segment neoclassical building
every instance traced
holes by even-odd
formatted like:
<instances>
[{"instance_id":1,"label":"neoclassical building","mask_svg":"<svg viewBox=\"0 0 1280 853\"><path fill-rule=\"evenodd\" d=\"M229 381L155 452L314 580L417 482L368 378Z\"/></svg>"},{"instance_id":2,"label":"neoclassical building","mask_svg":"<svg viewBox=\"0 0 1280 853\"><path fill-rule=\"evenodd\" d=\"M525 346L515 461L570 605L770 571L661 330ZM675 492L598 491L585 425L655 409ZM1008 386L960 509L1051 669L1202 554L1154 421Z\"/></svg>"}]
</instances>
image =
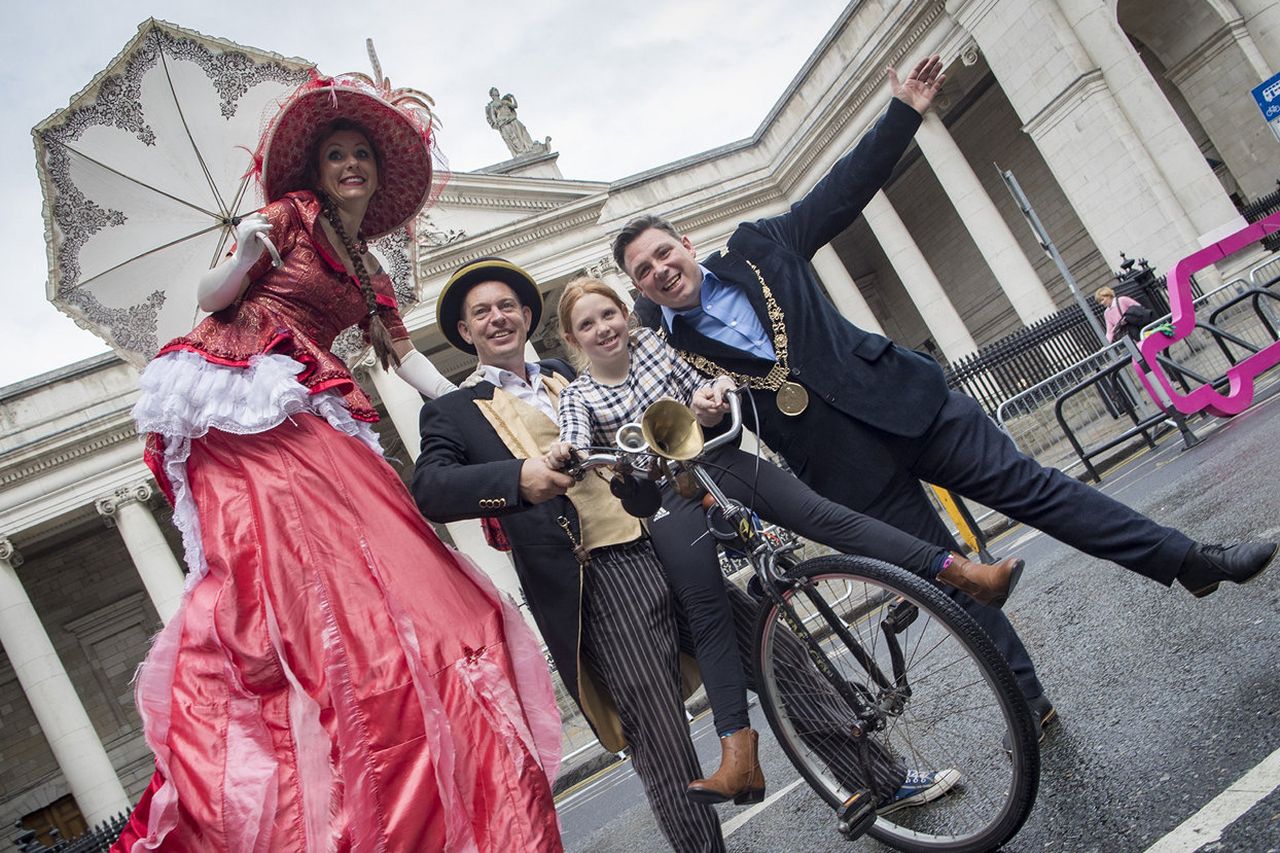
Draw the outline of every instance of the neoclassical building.
<instances>
[{"instance_id":1,"label":"neoclassical building","mask_svg":"<svg viewBox=\"0 0 1280 853\"><path fill-rule=\"evenodd\" d=\"M1007 191L999 170L1012 171L1085 291L1109 281L1122 253L1149 258L1158 269L1241 225L1237 206L1274 190L1280 173L1280 148L1251 99L1249 90L1280 68L1280 0L853 0L749 138L607 183L564 179L552 150L540 145L486 169L454 175L440 201L417 222L416 269L424 299L405 317L417 346L458 380L472 371L473 360L447 348L434 324L434 297L452 269L476 257L498 254L527 267L540 282L550 307L569 278L589 270L625 293L628 284L609 258L608 243L620 225L641 212L659 212L674 221L704 253L721 247L738 221L779 213L808 191L886 107L883 68L938 51L946 61L948 84L893 177L856 223L819 252L812 262L832 302L851 320L950 362L1068 304L1070 294ZM128 684L151 635L178 607L183 581L177 538L145 466L128 413L136 392L137 371L114 357L101 355L0 390L0 825L58 826L67 834L128 807L152 772ZM357 371L386 414L379 433L407 478L417 451L417 396L407 386L374 366ZM520 593L508 558L486 546L474 521L441 529L518 599ZM531 346L544 356L560 351L551 309Z\"/></svg>"}]
</instances>

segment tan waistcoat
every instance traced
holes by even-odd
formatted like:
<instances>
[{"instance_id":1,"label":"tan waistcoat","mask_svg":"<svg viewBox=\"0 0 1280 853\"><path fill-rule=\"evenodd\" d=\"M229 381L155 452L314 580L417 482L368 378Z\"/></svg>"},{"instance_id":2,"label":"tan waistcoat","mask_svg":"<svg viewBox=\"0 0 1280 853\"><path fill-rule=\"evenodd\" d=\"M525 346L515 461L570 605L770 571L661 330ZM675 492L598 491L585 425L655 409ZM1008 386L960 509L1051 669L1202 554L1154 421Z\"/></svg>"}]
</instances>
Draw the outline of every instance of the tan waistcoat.
<instances>
[{"instance_id":1,"label":"tan waistcoat","mask_svg":"<svg viewBox=\"0 0 1280 853\"><path fill-rule=\"evenodd\" d=\"M635 541L642 535L640 520L627 513L609 490L607 470L597 469L572 486L567 494L579 516L583 546L588 550ZM519 400L501 389L496 389L492 400L475 400L512 455L522 459L540 457L559 436L558 426L541 411ZM543 376L543 384L555 403L567 382L562 377L553 374Z\"/></svg>"},{"instance_id":2,"label":"tan waistcoat","mask_svg":"<svg viewBox=\"0 0 1280 853\"><path fill-rule=\"evenodd\" d=\"M642 535L640 520L626 513L608 488L608 475L598 469L570 488L567 494L579 516L583 542L587 550L635 541ZM514 457L525 459L543 455L550 444L559 438L558 426L542 412L500 389L496 389L492 400L475 400L477 405ZM605 748L617 752L627 745L615 703L602 684L596 682L581 656L581 602L579 612L577 668L580 704ZM687 699L701 683L696 663L693 658L682 653L680 659L683 698ZM543 382L554 402L558 402L559 393L569 383L560 376L552 374L543 376ZM580 577L580 589L585 580Z\"/></svg>"}]
</instances>

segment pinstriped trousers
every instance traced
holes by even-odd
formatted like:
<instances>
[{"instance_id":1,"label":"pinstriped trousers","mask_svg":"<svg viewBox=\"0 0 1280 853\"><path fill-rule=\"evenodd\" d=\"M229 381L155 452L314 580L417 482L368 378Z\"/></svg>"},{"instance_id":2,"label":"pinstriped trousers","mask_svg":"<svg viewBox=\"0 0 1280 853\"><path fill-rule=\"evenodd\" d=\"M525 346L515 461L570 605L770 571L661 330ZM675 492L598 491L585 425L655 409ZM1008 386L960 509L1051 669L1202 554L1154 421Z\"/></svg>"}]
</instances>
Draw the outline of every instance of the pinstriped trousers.
<instances>
[{"instance_id":1,"label":"pinstriped trousers","mask_svg":"<svg viewBox=\"0 0 1280 853\"><path fill-rule=\"evenodd\" d=\"M704 776L690 737L681 694L679 651L693 651L692 639L648 540L594 550L586 570L583 595L583 656L586 664L615 701L631 751L631 758L662 832L677 853L720 853L725 847L714 807L689 802L684 791L691 780ZM790 701L808 705L807 719L829 717L831 725L810 743L838 773L856 786L871 788L881 799L896 790L905 775L905 764L873 740L840 735L848 730L850 717L840 706L831 689L814 674L798 641L781 645L780 657L796 661L795 675L787 681L806 684ZM752 660L757 604L727 581L742 660Z\"/></svg>"}]
</instances>

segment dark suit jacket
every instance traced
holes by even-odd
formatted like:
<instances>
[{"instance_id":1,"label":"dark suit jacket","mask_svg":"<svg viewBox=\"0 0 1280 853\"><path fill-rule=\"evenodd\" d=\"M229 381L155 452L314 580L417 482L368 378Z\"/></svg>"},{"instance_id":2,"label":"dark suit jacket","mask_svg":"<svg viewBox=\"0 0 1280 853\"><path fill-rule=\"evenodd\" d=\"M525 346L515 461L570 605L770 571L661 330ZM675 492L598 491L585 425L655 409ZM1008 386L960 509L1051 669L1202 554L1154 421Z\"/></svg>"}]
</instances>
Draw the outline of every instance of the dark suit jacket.
<instances>
[{"instance_id":1,"label":"dark suit jacket","mask_svg":"<svg viewBox=\"0 0 1280 853\"><path fill-rule=\"evenodd\" d=\"M767 331L771 328L759 282L745 260L754 262L785 315L792 378L809 388L811 404L801 416L788 417L777 410L773 392L753 392L757 416L747 410L748 421L774 450L782 454L794 471L819 492L856 508L865 507L887 482L896 467L881 434L913 438L924 434L948 396L941 370L934 360L848 322L825 296L809 263L815 252L845 230L887 180L921 121L915 110L893 98L886 113L805 197L782 215L741 224L731 236L725 254L714 253L702 263L726 284L743 289ZM682 317L676 316L669 340L678 349L704 355L730 371L763 376L772 364L698 334ZM636 306L642 322L656 329L662 318L655 304L643 299Z\"/></svg>"},{"instance_id":2,"label":"dark suit jacket","mask_svg":"<svg viewBox=\"0 0 1280 853\"><path fill-rule=\"evenodd\" d=\"M570 520L575 537L580 536L577 513L567 497L558 497L534 506L522 500L519 490L519 475L523 460L515 458L475 404L475 399L492 399L496 387L486 381L425 403L420 416L422 447L413 478L413 494L422 513L432 521L441 522L484 516L497 516L512 549L515 566L530 609L568 690L578 700L577 656L579 625L580 570L564 531L556 520L561 516Z\"/></svg>"}]
</instances>

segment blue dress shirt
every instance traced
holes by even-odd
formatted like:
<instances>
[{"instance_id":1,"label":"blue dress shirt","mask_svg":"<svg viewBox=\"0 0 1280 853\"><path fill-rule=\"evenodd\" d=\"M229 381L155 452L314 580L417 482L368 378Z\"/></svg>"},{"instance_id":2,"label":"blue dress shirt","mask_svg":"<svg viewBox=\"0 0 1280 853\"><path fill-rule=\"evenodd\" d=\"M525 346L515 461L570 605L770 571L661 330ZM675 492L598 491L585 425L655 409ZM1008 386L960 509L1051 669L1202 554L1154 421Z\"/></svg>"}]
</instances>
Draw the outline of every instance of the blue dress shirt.
<instances>
[{"instance_id":1,"label":"blue dress shirt","mask_svg":"<svg viewBox=\"0 0 1280 853\"><path fill-rule=\"evenodd\" d=\"M771 331L764 328L745 293L740 289L728 285L703 266L699 266L703 273L700 295L700 305L684 311L677 311L665 306L660 307L666 326L670 331L675 316L679 315L702 335L765 360L774 361L776 357L772 344Z\"/></svg>"}]
</instances>

